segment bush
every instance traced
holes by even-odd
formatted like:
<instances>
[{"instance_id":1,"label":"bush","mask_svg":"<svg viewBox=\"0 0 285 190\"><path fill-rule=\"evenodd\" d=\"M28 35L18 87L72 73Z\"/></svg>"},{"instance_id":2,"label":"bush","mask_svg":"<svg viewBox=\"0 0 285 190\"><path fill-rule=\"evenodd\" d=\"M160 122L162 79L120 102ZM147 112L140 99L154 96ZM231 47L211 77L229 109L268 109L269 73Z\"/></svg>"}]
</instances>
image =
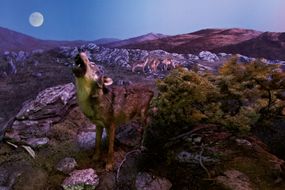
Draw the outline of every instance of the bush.
<instances>
[{"instance_id":1,"label":"bush","mask_svg":"<svg viewBox=\"0 0 285 190\"><path fill-rule=\"evenodd\" d=\"M270 65L257 61L245 64L238 63L236 59L232 59L221 67L218 74L199 74L193 71L189 71L182 68L177 69L171 72L165 79L157 81L157 87L160 93L152 101L150 114L152 119L150 125L146 131L144 141L145 145L162 144L169 138L190 130L193 125L202 124L217 124L238 131L249 131L251 127L259 120L269 117L273 114L279 114L284 106L284 102L280 98L280 94L284 93L285 82L284 77L284 73L279 69L277 65Z\"/></svg>"}]
</instances>

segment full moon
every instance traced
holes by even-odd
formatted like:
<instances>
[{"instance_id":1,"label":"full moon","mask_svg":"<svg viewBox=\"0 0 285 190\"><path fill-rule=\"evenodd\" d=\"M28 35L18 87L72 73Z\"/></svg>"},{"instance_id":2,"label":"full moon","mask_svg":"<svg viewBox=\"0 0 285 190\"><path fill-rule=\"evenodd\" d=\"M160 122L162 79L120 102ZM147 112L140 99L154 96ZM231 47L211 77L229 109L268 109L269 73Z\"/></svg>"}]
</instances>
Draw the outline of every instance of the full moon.
<instances>
[{"instance_id":1,"label":"full moon","mask_svg":"<svg viewBox=\"0 0 285 190\"><path fill-rule=\"evenodd\" d=\"M35 12L31 14L29 18L29 23L34 27L39 27L43 24L44 20L44 19L43 15L39 12Z\"/></svg>"}]
</instances>

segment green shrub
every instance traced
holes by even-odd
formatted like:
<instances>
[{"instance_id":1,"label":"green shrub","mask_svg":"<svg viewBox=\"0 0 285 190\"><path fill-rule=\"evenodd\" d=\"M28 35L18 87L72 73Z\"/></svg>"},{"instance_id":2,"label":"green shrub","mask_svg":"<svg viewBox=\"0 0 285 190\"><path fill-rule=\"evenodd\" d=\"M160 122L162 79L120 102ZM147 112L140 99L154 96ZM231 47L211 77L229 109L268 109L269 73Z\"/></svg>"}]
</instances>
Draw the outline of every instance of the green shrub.
<instances>
[{"instance_id":1,"label":"green shrub","mask_svg":"<svg viewBox=\"0 0 285 190\"><path fill-rule=\"evenodd\" d=\"M200 74L180 68L173 71L165 78L157 81L158 95L152 100L150 112L151 118L151 122L145 134L144 143L156 144L165 142L171 137L173 137L191 129L193 125L202 124L218 124L233 130L240 131L249 131L251 127L259 120L268 117L272 114L278 114L283 106L284 108L284 103L279 97L284 91L285 84L284 77L284 73L279 69L277 65L270 65L257 61L245 64L238 63L236 59L232 59L221 67L218 74Z\"/></svg>"}]
</instances>

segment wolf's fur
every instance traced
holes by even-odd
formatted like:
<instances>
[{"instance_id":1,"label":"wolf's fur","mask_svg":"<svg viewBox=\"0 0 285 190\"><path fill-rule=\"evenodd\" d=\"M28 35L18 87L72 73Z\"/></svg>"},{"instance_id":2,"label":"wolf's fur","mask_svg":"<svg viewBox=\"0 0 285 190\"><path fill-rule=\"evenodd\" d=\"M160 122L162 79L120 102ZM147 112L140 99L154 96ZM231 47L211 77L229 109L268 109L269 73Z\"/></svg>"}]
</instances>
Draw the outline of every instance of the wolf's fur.
<instances>
[{"instance_id":1,"label":"wolf's fur","mask_svg":"<svg viewBox=\"0 0 285 190\"><path fill-rule=\"evenodd\" d=\"M137 116L140 117L142 122L145 122L147 109L151 99L153 97L153 93L147 86L140 84L123 87L116 86L112 87L106 87L112 84L112 79L104 76L100 76L90 67L90 63L85 53L80 53L76 59L76 66L73 70L76 79L77 99L80 107L83 112L96 126L96 143L95 158L100 159L100 148L103 128L106 128L108 137L108 152L106 169L110 171L113 167L114 158L113 154L115 133L116 126L126 122Z\"/></svg>"}]
</instances>

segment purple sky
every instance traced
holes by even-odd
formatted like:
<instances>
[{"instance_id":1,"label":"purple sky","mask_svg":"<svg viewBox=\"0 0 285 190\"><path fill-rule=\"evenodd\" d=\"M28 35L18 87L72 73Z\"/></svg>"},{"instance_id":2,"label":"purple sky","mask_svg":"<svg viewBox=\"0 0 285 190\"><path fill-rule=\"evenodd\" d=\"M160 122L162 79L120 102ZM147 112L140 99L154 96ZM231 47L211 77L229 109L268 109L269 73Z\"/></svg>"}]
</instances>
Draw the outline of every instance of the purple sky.
<instances>
[{"instance_id":1,"label":"purple sky","mask_svg":"<svg viewBox=\"0 0 285 190\"><path fill-rule=\"evenodd\" d=\"M187 33L206 28L230 28L235 27L253 29L263 31L268 31L285 32L285 0L1 0L0 13L0 26L30 35L42 39L69 40L81 39L84 40L92 40L104 37L111 37L123 39L145 34L151 32L174 35L175 34ZM44 16L44 24L40 27L32 27L28 22L30 14L36 11L41 12Z\"/></svg>"}]
</instances>

